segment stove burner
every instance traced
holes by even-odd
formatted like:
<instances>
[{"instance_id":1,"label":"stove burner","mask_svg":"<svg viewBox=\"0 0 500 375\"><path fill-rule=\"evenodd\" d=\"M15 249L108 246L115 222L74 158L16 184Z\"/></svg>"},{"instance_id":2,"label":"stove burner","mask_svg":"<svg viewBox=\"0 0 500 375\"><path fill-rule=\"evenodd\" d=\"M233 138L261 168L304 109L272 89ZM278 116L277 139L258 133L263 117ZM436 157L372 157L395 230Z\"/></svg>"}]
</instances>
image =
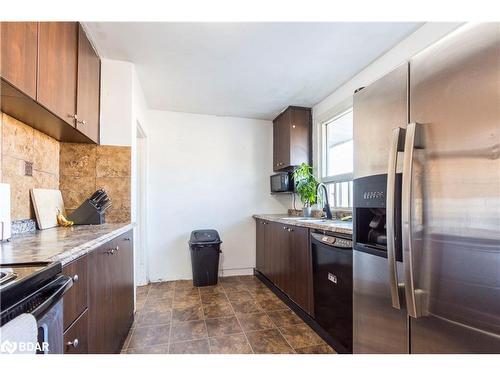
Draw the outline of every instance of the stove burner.
<instances>
[{"instance_id":1,"label":"stove burner","mask_svg":"<svg viewBox=\"0 0 500 375\"><path fill-rule=\"evenodd\" d=\"M4 270L0 270L0 285L5 283L17 277L17 274L11 271Z\"/></svg>"}]
</instances>

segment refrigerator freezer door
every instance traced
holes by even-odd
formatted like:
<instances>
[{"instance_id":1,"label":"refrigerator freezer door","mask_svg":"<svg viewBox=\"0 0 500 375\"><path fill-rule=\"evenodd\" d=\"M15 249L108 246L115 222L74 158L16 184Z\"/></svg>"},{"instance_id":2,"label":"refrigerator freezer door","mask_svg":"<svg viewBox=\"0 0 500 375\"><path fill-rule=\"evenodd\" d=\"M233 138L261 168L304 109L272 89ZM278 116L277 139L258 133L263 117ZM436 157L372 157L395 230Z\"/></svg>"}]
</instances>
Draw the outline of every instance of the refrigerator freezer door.
<instances>
[{"instance_id":1,"label":"refrigerator freezer door","mask_svg":"<svg viewBox=\"0 0 500 375\"><path fill-rule=\"evenodd\" d=\"M410 320L411 342L411 353L500 353L500 23L466 26L415 56L410 62L410 122L419 123L423 131L423 149L414 151L412 186L410 205L413 246L413 273L417 309L423 316Z\"/></svg>"},{"instance_id":2,"label":"refrigerator freezer door","mask_svg":"<svg viewBox=\"0 0 500 375\"><path fill-rule=\"evenodd\" d=\"M393 354L408 353L407 316L405 309L393 309L392 304L387 259L359 251L353 251L353 308L354 312L353 319L353 347L354 353L376 353L380 354L384 353ZM397 261L398 273L402 276L402 264Z\"/></svg>"},{"instance_id":3,"label":"refrigerator freezer door","mask_svg":"<svg viewBox=\"0 0 500 375\"><path fill-rule=\"evenodd\" d=\"M400 127L405 128L408 121L407 91L408 65L403 64L385 76L376 81L354 95L353 115L354 119L353 137L354 141L354 179L358 178L387 173L389 148L392 142L392 129Z\"/></svg>"}]
</instances>

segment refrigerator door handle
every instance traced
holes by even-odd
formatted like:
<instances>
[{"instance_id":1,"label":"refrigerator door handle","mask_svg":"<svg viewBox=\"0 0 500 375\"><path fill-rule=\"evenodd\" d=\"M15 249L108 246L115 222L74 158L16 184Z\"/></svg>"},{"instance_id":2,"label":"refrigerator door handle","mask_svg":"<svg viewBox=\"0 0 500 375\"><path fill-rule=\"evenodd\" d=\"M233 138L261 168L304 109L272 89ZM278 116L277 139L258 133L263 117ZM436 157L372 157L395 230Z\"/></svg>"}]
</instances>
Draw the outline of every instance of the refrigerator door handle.
<instances>
[{"instance_id":1,"label":"refrigerator door handle","mask_svg":"<svg viewBox=\"0 0 500 375\"><path fill-rule=\"evenodd\" d=\"M387 183L386 218L387 240L387 255L389 271L389 279L392 303L393 308L400 310L401 306L398 283L397 265L395 251L395 199L396 179L397 157L398 151L403 151L405 132L406 130L398 127L393 129L391 146L389 154L388 166Z\"/></svg>"},{"instance_id":2,"label":"refrigerator door handle","mask_svg":"<svg viewBox=\"0 0 500 375\"><path fill-rule=\"evenodd\" d=\"M409 315L414 318L419 318L422 314L421 308L418 297L419 292L415 287L414 261L413 247L412 208L412 188L414 149L420 147L419 130L420 124L415 123L411 123L407 125L405 144L404 148L405 152L403 162L402 191L402 241L403 259L405 278L406 307Z\"/></svg>"}]
</instances>

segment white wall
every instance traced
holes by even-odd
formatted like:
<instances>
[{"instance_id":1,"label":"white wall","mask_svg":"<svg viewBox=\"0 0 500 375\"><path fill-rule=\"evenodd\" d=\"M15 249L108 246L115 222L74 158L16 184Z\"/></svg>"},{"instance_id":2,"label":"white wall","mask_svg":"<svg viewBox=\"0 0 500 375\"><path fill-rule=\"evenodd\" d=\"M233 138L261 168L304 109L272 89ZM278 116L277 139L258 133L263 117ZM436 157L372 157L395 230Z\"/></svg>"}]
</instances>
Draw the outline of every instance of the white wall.
<instances>
[{"instance_id":1,"label":"white wall","mask_svg":"<svg viewBox=\"0 0 500 375\"><path fill-rule=\"evenodd\" d=\"M316 171L320 170L320 156L319 151L321 144L319 125L352 106L352 100L354 91L358 88L366 86L393 70L394 68L407 61L413 56L457 28L464 23L447 23L431 22L425 24L365 68L341 86L334 91L327 97L313 107L313 161Z\"/></svg>"},{"instance_id":2,"label":"white wall","mask_svg":"<svg viewBox=\"0 0 500 375\"><path fill-rule=\"evenodd\" d=\"M137 125L139 122L147 137L148 122L147 117L148 109L144 97L143 91L136 74L135 66L129 62L102 58L101 63L101 95L100 140L102 145L131 146L131 221L137 223L137 147ZM140 253L141 249L137 243L137 226L134 230L134 249L138 250L135 255L136 281L139 285L147 282L147 275L144 267L144 256Z\"/></svg>"},{"instance_id":3,"label":"white wall","mask_svg":"<svg viewBox=\"0 0 500 375\"><path fill-rule=\"evenodd\" d=\"M101 59L101 106L100 129L100 138L101 144L108 145L131 146L132 142L133 90L134 65L129 62L107 59Z\"/></svg>"},{"instance_id":4,"label":"white wall","mask_svg":"<svg viewBox=\"0 0 500 375\"><path fill-rule=\"evenodd\" d=\"M223 255L221 266L225 274L249 274L255 264L255 224L252 213L284 213L291 204L291 197L272 197L269 192L269 177L272 173L272 125L270 121L159 111L149 111L150 126L148 130L149 168L148 199L150 203L148 215L148 253L149 273L151 281L162 280L185 279L192 277L188 241L191 230L214 228L221 234Z\"/></svg>"}]
</instances>

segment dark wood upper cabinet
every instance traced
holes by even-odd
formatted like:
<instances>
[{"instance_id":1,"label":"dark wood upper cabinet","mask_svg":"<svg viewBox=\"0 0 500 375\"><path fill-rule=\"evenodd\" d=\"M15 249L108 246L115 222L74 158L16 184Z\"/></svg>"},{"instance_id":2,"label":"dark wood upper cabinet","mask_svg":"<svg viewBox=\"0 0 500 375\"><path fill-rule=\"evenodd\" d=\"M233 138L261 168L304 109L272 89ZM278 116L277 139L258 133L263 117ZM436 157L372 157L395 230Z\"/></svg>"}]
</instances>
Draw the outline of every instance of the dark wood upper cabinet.
<instances>
[{"instance_id":1,"label":"dark wood upper cabinet","mask_svg":"<svg viewBox=\"0 0 500 375\"><path fill-rule=\"evenodd\" d=\"M1 58L0 63L0 76L20 89L25 94L32 98L36 98L37 53L37 46L38 28L36 22L1 22L0 25Z\"/></svg>"},{"instance_id":2,"label":"dark wood upper cabinet","mask_svg":"<svg viewBox=\"0 0 500 375\"><path fill-rule=\"evenodd\" d=\"M78 24L75 22L39 22L39 41L37 95L37 101L64 121L75 127L77 96L77 70L78 48Z\"/></svg>"},{"instance_id":3,"label":"dark wood upper cabinet","mask_svg":"<svg viewBox=\"0 0 500 375\"><path fill-rule=\"evenodd\" d=\"M82 26L79 24L78 35L78 58L77 103L77 116L76 125L77 129L91 139L98 143L99 139L99 113L100 91L100 60L85 32Z\"/></svg>"},{"instance_id":4,"label":"dark wood upper cabinet","mask_svg":"<svg viewBox=\"0 0 500 375\"><path fill-rule=\"evenodd\" d=\"M73 22L0 22L1 57L0 62L0 110L22 122L60 141L80 143L99 143L100 93L100 59L80 24Z\"/></svg>"},{"instance_id":5,"label":"dark wood upper cabinet","mask_svg":"<svg viewBox=\"0 0 500 375\"><path fill-rule=\"evenodd\" d=\"M278 171L291 168L305 162L311 165L312 137L312 128L311 109L302 107L290 106L277 117L273 122L273 170Z\"/></svg>"}]
</instances>

